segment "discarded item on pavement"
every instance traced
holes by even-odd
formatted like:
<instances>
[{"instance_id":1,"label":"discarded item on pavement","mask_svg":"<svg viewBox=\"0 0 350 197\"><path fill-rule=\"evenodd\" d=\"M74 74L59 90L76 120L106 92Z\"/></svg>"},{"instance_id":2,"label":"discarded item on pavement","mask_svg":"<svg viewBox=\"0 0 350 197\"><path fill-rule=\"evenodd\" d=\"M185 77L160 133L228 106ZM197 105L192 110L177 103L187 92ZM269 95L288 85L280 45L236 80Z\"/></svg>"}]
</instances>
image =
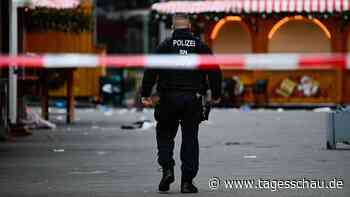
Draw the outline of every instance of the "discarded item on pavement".
<instances>
[{"instance_id":1,"label":"discarded item on pavement","mask_svg":"<svg viewBox=\"0 0 350 197\"><path fill-rule=\"evenodd\" d=\"M29 108L27 106L26 111L26 119L23 119L22 121L25 125L26 128L33 129L40 129L38 128L47 129L55 129L56 127L56 125L46 120L45 120L39 115Z\"/></svg>"},{"instance_id":2,"label":"discarded item on pavement","mask_svg":"<svg viewBox=\"0 0 350 197\"><path fill-rule=\"evenodd\" d=\"M104 112L104 115L107 116L112 116L113 115L113 111L111 110L109 111Z\"/></svg>"},{"instance_id":3,"label":"discarded item on pavement","mask_svg":"<svg viewBox=\"0 0 350 197\"><path fill-rule=\"evenodd\" d=\"M331 108L327 107L323 107L321 108L317 108L312 111L316 112L330 112L333 110Z\"/></svg>"},{"instance_id":4,"label":"discarded item on pavement","mask_svg":"<svg viewBox=\"0 0 350 197\"><path fill-rule=\"evenodd\" d=\"M250 142L241 142L233 141L235 142L229 141L231 142L226 142L225 144L226 146L241 145L251 145L254 143Z\"/></svg>"},{"instance_id":5,"label":"discarded item on pavement","mask_svg":"<svg viewBox=\"0 0 350 197\"><path fill-rule=\"evenodd\" d=\"M251 111L251 107L248 105L244 105L240 107L240 111L243 112L250 112Z\"/></svg>"},{"instance_id":6,"label":"discarded item on pavement","mask_svg":"<svg viewBox=\"0 0 350 197\"><path fill-rule=\"evenodd\" d=\"M255 155L245 155L244 158L249 159L254 159L258 157Z\"/></svg>"},{"instance_id":7,"label":"discarded item on pavement","mask_svg":"<svg viewBox=\"0 0 350 197\"><path fill-rule=\"evenodd\" d=\"M278 107L277 112L283 112L285 110L283 108L279 108Z\"/></svg>"},{"instance_id":8,"label":"discarded item on pavement","mask_svg":"<svg viewBox=\"0 0 350 197\"><path fill-rule=\"evenodd\" d=\"M108 173L108 171L96 170L94 171L74 171L69 173L69 174L82 175L91 175L104 174Z\"/></svg>"},{"instance_id":9,"label":"discarded item on pavement","mask_svg":"<svg viewBox=\"0 0 350 197\"><path fill-rule=\"evenodd\" d=\"M140 121L137 121L131 124L126 125L122 125L121 128L122 129L131 130L138 129L145 130L150 129L150 128L155 126L154 122L153 122L149 120L144 120Z\"/></svg>"},{"instance_id":10,"label":"discarded item on pavement","mask_svg":"<svg viewBox=\"0 0 350 197\"><path fill-rule=\"evenodd\" d=\"M53 152L59 153L64 152L66 151L63 149L54 149Z\"/></svg>"},{"instance_id":11,"label":"discarded item on pavement","mask_svg":"<svg viewBox=\"0 0 350 197\"><path fill-rule=\"evenodd\" d=\"M94 125L90 128L93 129L99 129L100 127L96 125Z\"/></svg>"}]
</instances>

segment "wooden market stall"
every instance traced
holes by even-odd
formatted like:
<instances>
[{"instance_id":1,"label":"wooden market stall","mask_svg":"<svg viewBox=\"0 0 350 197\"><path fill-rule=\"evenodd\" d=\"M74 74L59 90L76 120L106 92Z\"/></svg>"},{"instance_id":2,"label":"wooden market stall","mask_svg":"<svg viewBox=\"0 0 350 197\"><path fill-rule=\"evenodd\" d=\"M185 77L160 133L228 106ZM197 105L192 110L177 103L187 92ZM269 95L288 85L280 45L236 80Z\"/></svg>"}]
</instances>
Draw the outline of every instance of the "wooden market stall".
<instances>
[{"instance_id":1,"label":"wooden market stall","mask_svg":"<svg viewBox=\"0 0 350 197\"><path fill-rule=\"evenodd\" d=\"M82 0L77 8L72 9L60 10L45 8L39 8L32 10L28 9L27 12L28 19L27 24L27 30L24 35L24 51L27 53L33 53L37 54L50 53L105 53L105 50L94 46L93 40L92 23L92 0ZM97 68L60 69L51 69L45 70L40 74L42 83L41 84L42 107L43 117L47 120L49 115L48 109L50 97L66 98L67 116L67 122L72 122L74 119L74 97L99 97L99 78L106 73L103 67ZM51 88L57 86L53 89Z\"/></svg>"},{"instance_id":2,"label":"wooden market stall","mask_svg":"<svg viewBox=\"0 0 350 197\"><path fill-rule=\"evenodd\" d=\"M234 0L229 1L211 0L203 1L173 1L157 3L152 6L156 19L168 21L172 13L188 13L193 22L193 26L216 54L223 53L327 53L331 52L338 53L344 53L348 51L350 45L349 36L350 5L349 1L340 1L326 0L322 1L304 0L291 0L287 1L275 0L254 0L250 1ZM223 71L226 80L234 80L236 85L234 99L240 98L238 105L245 103L262 104L272 106L290 105L294 106L313 105L317 106L350 103L350 72L345 70L277 70L272 71L266 70L227 70ZM263 92L254 91L257 83L262 81L267 84ZM259 94L263 94L262 98Z\"/></svg>"}]
</instances>

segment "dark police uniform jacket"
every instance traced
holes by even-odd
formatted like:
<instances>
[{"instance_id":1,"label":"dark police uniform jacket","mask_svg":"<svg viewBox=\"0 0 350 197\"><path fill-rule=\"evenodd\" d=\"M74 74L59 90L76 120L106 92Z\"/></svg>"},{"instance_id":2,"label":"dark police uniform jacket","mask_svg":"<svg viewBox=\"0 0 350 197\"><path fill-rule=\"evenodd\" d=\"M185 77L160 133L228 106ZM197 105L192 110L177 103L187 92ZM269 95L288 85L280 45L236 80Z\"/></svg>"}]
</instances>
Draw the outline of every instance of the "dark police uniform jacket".
<instances>
[{"instance_id":1,"label":"dark police uniform jacket","mask_svg":"<svg viewBox=\"0 0 350 197\"><path fill-rule=\"evenodd\" d=\"M145 69L144 75L142 83L141 94L142 97L149 97L151 93L153 85L157 82L158 83L157 90L160 93L171 91L180 91L203 92L208 86L212 92L212 98L216 100L221 96L221 85L222 75L218 65L213 69L205 71L203 70L195 70L153 69ZM160 44L156 51L159 54L177 54L181 55L192 54L212 54L212 53L208 46L203 43L200 39L192 35L189 29L176 29L173 34L172 37L167 39Z\"/></svg>"}]
</instances>

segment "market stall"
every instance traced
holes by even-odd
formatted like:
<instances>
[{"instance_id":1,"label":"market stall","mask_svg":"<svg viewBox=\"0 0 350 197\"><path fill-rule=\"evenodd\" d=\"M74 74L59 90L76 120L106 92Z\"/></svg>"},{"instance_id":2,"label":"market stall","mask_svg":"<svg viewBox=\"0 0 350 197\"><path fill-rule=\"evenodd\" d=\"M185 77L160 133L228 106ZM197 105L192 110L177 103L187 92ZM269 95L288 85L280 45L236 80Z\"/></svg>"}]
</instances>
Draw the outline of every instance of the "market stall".
<instances>
[{"instance_id":1,"label":"market stall","mask_svg":"<svg viewBox=\"0 0 350 197\"><path fill-rule=\"evenodd\" d=\"M92 26L93 24L92 7L93 5L91 0L73 1L66 0L66 1L38 1L35 8L25 8L26 24L26 31L24 37L24 51L29 54L60 53L105 53L105 49L94 46ZM42 112L45 119L49 119L49 113L48 109L50 97L61 98L65 98L65 104L67 111L67 122L72 122L74 119L74 97L81 97L96 98L100 96L99 88L100 90L99 78L105 74L104 68L92 68L94 69L82 68L73 69L51 69L38 71L34 70L34 75L39 77L40 91L42 102ZM77 3L69 9L61 9L70 3Z\"/></svg>"},{"instance_id":2,"label":"market stall","mask_svg":"<svg viewBox=\"0 0 350 197\"><path fill-rule=\"evenodd\" d=\"M188 13L193 23L194 31L204 39L213 50L215 54L228 53L341 53L347 52L349 44L349 38L350 2L341 0L337 1L329 0L320 1L306 0L290 0L286 1L276 0L251 0L247 1L237 0L226 1L218 0L208 0L204 1L173 1L156 3L151 7L154 11L154 20L160 20L166 23L170 22L171 15L175 13ZM235 85L232 101L237 105L241 105L245 103L274 106L289 105L293 106L312 105L318 106L323 105L332 105L344 103L350 103L349 72L340 69L328 70L287 70L273 71L225 69L224 76L226 81L233 80Z\"/></svg>"}]
</instances>

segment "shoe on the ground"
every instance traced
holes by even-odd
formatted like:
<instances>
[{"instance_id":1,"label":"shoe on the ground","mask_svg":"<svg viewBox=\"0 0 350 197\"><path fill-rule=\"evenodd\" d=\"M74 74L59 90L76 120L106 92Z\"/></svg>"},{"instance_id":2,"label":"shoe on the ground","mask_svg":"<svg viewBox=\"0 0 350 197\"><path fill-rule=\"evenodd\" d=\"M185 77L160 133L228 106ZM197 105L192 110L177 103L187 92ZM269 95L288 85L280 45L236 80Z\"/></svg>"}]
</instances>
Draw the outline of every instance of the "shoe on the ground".
<instances>
[{"instance_id":1,"label":"shoe on the ground","mask_svg":"<svg viewBox=\"0 0 350 197\"><path fill-rule=\"evenodd\" d=\"M198 191L197 187L193 185L192 181L185 181L181 183L181 193L198 193Z\"/></svg>"},{"instance_id":2,"label":"shoe on the ground","mask_svg":"<svg viewBox=\"0 0 350 197\"><path fill-rule=\"evenodd\" d=\"M174 170L173 168L169 168L167 169L163 169L163 175L161 180L159 184L159 191L164 192L168 191L170 188L170 184L174 182L175 180L174 174Z\"/></svg>"}]
</instances>

